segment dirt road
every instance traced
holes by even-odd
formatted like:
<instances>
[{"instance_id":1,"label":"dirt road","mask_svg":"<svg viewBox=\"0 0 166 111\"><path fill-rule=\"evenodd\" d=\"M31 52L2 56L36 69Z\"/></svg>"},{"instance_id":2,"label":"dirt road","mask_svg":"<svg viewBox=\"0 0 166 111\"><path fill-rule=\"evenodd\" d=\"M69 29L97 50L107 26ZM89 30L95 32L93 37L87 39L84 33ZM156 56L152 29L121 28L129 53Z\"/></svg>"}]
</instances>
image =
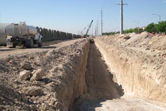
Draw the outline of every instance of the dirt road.
<instances>
[{"instance_id":1,"label":"dirt road","mask_svg":"<svg viewBox=\"0 0 166 111\"><path fill-rule=\"evenodd\" d=\"M166 109L163 107L158 106L146 101L132 96L127 94L123 95L123 88L116 83L115 84L112 80L112 75L108 70L103 60L102 62L102 58L100 53L96 47L95 44L91 44L90 52L89 57L86 76L87 91L89 95L82 103L80 107L80 111L166 111Z\"/></svg>"},{"instance_id":2,"label":"dirt road","mask_svg":"<svg viewBox=\"0 0 166 111\"><path fill-rule=\"evenodd\" d=\"M5 57L15 55L13 56L18 55L26 54L36 52L48 51L46 50L51 49L59 48L72 44L76 41L79 39L77 39L75 40L60 41L55 41L44 43L44 46L41 48L37 48L39 47L35 46L32 48L27 48L23 49L17 48L12 48L2 47L1 45L0 50L0 59L5 58Z\"/></svg>"}]
</instances>

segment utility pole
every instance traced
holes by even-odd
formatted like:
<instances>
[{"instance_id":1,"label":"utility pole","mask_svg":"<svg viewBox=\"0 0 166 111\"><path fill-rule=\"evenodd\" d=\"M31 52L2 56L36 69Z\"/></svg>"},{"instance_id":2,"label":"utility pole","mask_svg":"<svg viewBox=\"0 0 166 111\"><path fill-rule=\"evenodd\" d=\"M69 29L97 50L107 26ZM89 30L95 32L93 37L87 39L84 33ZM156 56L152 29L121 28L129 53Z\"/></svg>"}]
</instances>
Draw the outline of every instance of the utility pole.
<instances>
[{"instance_id":1,"label":"utility pole","mask_svg":"<svg viewBox=\"0 0 166 111\"><path fill-rule=\"evenodd\" d=\"M95 32L95 36L99 35L98 34L98 22L97 20Z\"/></svg>"},{"instance_id":2,"label":"utility pole","mask_svg":"<svg viewBox=\"0 0 166 111\"><path fill-rule=\"evenodd\" d=\"M96 24L95 31L95 37L97 34L97 26Z\"/></svg>"},{"instance_id":3,"label":"utility pole","mask_svg":"<svg viewBox=\"0 0 166 111\"><path fill-rule=\"evenodd\" d=\"M101 35L102 37L103 29L103 11L101 7Z\"/></svg>"},{"instance_id":4,"label":"utility pole","mask_svg":"<svg viewBox=\"0 0 166 111\"><path fill-rule=\"evenodd\" d=\"M96 34L98 37L98 20L97 23L97 29Z\"/></svg>"},{"instance_id":5,"label":"utility pole","mask_svg":"<svg viewBox=\"0 0 166 111\"><path fill-rule=\"evenodd\" d=\"M123 0L121 0L120 3L120 34L123 34L123 5L127 5L128 4L123 4Z\"/></svg>"},{"instance_id":6,"label":"utility pole","mask_svg":"<svg viewBox=\"0 0 166 111\"><path fill-rule=\"evenodd\" d=\"M1 22L1 11L0 13L0 24Z\"/></svg>"},{"instance_id":7,"label":"utility pole","mask_svg":"<svg viewBox=\"0 0 166 111\"><path fill-rule=\"evenodd\" d=\"M120 7L121 11L121 22L120 25L121 23L120 28L120 34L123 34L123 0L121 0L120 6L121 5Z\"/></svg>"}]
</instances>

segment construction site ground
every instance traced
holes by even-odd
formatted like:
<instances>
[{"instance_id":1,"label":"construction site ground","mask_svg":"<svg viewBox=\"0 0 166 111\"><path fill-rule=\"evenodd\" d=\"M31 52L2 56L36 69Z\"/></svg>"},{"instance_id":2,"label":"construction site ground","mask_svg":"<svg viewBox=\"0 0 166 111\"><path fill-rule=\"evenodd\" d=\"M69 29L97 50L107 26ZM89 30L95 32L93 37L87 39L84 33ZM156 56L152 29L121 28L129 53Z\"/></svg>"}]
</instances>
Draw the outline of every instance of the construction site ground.
<instances>
[{"instance_id":1,"label":"construction site ground","mask_svg":"<svg viewBox=\"0 0 166 111\"><path fill-rule=\"evenodd\" d=\"M135 57L134 54L141 55L150 53L151 55L161 53L161 49L158 53L158 50L154 51L144 50L148 47L143 48L131 46L133 47L128 46L134 44L132 40L131 43L127 43L128 47L125 47L125 43L130 42L130 38L129 40L123 39L129 35L125 35L127 36L117 38L111 37L96 38L94 43L90 44L89 39L85 39L85 38L66 41L54 41L45 43L43 47L39 49L36 45L32 48L21 49L19 48L7 48L3 46L0 47L0 110L9 111L20 111L24 110L45 111L110 111L166 111L166 104L162 100L157 94L156 98L154 93L153 97L156 99L149 99L146 95L142 96L139 95L139 90L135 89L132 94L127 88L132 89L129 85L126 89L126 84L119 84L124 82L121 79L121 82L117 75L117 81L114 80L115 76L111 71L115 72L119 70L119 72L123 72L126 67L122 68L119 66L123 63L116 63L117 67L121 68L116 70L113 66L111 70L108 61L106 61L106 54L110 51L115 59L121 57L123 58L118 59L124 63L130 61L130 59L126 60L125 57L127 58L129 56L124 55L123 50ZM39 69L43 69L45 73L40 80L32 80L32 77L29 78L25 80L20 80L20 72L25 71L21 66L28 63L32 66L31 70L29 70L32 74L31 76ZM106 50L102 47L106 47L109 51L103 52ZM34 93L29 93L28 90L32 91L33 88ZM120 54L115 48L119 48ZM130 77L125 81L131 81ZM118 45L116 47L116 43L112 43L116 41ZM141 45L145 46L141 41ZM140 87L139 81L138 85L139 89ZM113 60L111 59L107 57L108 60ZM150 36L146 36L147 39ZM125 75L124 78L128 78ZM162 89L160 93L162 95ZM141 88L145 88L143 86Z\"/></svg>"},{"instance_id":2,"label":"construction site ground","mask_svg":"<svg viewBox=\"0 0 166 111\"><path fill-rule=\"evenodd\" d=\"M135 96L132 95L134 94L126 94L123 92L123 88L122 86L118 86L118 84L113 82L112 80L113 76L109 71L109 70L104 61L101 54L95 44L91 44L88 63L87 69L88 68L86 75L86 79L88 91L88 95L86 99L82 100L81 103L82 103L79 110L82 111L166 111L166 108L164 104L155 102L154 104L154 101L146 100L140 98Z\"/></svg>"}]
</instances>

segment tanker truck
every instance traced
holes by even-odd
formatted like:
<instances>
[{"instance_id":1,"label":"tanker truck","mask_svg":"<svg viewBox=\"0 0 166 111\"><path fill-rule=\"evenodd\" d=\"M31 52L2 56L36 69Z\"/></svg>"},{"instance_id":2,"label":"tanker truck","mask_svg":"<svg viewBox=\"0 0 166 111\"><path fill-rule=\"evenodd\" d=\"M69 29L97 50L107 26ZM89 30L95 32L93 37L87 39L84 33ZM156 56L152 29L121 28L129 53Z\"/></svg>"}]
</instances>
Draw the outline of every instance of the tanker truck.
<instances>
[{"instance_id":1,"label":"tanker truck","mask_svg":"<svg viewBox=\"0 0 166 111\"><path fill-rule=\"evenodd\" d=\"M6 26L10 25L12 23L0 23L0 46L3 46L1 45L6 46L6 33L5 32Z\"/></svg>"},{"instance_id":2,"label":"tanker truck","mask_svg":"<svg viewBox=\"0 0 166 111\"><path fill-rule=\"evenodd\" d=\"M26 23L25 22L21 22L18 24L13 23L7 26L5 30L5 31L7 35L7 47L11 47L15 48L17 46L26 47L30 48L33 47L34 44L38 44L39 47L42 47L43 39L42 35L39 34L39 32L37 32L37 28L35 27L26 25Z\"/></svg>"}]
</instances>

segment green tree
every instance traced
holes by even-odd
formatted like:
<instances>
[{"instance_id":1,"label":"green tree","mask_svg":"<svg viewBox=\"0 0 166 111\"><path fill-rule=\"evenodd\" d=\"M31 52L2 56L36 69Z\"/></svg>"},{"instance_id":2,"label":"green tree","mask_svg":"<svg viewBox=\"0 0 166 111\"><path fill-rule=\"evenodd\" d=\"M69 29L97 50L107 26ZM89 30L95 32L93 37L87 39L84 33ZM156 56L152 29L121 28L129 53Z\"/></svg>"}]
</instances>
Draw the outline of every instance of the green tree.
<instances>
[{"instance_id":1,"label":"green tree","mask_svg":"<svg viewBox=\"0 0 166 111\"><path fill-rule=\"evenodd\" d=\"M128 30L128 33L131 33L135 31L131 28L131 29Z\"/></svg>"},{"instance_id":2,"label":"green tree","mask_svg":"<svg viewBox=\"0 0 166 111\"><path fill-rule=\"evenodd\" d=\"M135 31L131 28L132 29L124 30L124 34L129 33L131 33Z\"/></svg>"},{"instance_id":3,"label":"green tree","mask_svg":"<svg viewBox=\"0 0 166 111\"><path fill-rule=\"evenodd\" d=\"M157 31L158 32L166 32L166 21L162 21L160 22L156 25Z\"/></svg>"},{"instance_id":4,"label":"green tree","mask_svg":"<svg viewBox=\"0 0 166 111\"><path fill-rule=\"evenodd\" d=\"M153 31L154 33L157 32L157 28L156 30L157 25L153 23L149 24L145 29L145 31L152 33Z\"/></svg>"},{"instance_id":5,"label":"green tree","mask_svg":"<svg viewBox=\"0 0 166 111\"><path fill-rule=\"evenodd\" d=\"M134 28L133 30L135 33L139 33L139 28Z\"/></svg>"}]
</instances>

